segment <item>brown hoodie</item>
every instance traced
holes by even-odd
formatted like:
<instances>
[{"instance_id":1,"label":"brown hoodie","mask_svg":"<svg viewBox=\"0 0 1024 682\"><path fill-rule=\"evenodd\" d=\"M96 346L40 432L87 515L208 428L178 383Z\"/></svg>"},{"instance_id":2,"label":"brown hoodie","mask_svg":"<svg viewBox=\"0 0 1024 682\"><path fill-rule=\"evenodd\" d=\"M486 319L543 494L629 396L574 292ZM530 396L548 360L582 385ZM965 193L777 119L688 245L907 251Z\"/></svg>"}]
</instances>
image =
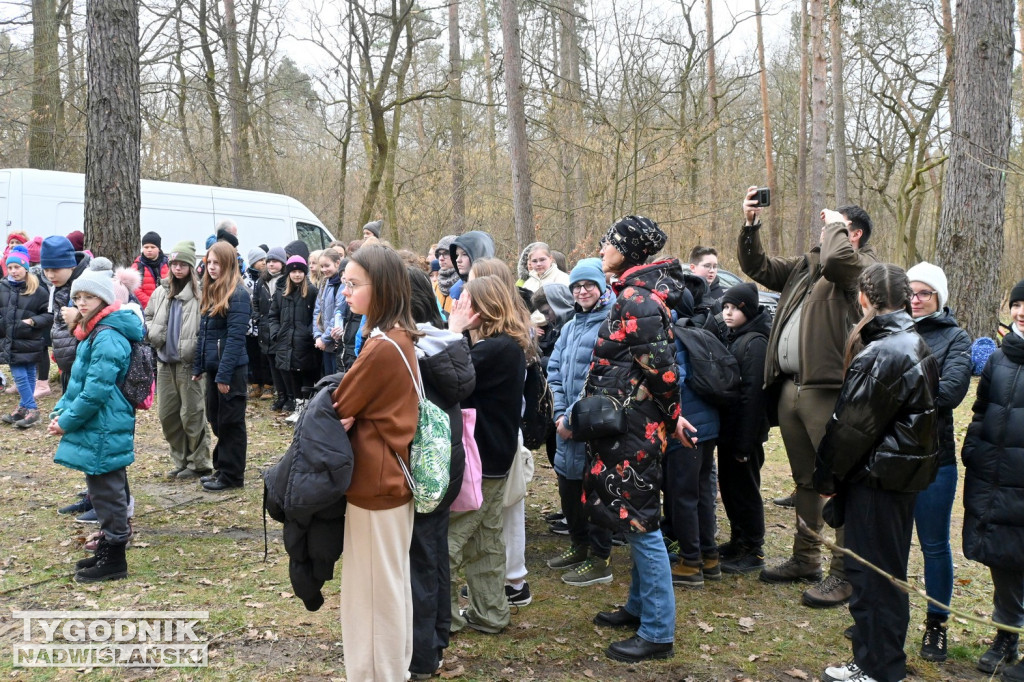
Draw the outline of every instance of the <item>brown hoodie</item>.
<instances>
[{"instance_id":1,"label":"brown hoodie","mask_svg":"<svg viewBox=\"0 0 1024 682\"><path fill-rule=\"evenodd\" d=\"M348 501L363 509L380 510L396 508L412 500L412 494L394 453L398 453L408 466L409 448L415 434L418 418L418 396L410 375L395 346L383 339L368 337L356 361L344 376L333 396L338 418L355 417L355 423L347 433L355 456L351 482L347 494ZM401 347L414 373L419 371L412 339L407 332L392 328L386 334Z\"/></svg>"}]
</instances>

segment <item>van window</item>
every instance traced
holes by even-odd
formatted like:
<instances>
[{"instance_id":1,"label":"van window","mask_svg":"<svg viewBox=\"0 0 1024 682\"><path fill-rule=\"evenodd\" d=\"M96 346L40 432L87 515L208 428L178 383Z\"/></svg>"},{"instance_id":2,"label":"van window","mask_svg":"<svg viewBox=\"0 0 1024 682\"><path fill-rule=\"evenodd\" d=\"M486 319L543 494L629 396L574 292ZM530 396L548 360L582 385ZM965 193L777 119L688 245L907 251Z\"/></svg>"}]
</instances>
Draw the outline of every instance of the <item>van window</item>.
<instances>
[{"instance_id":1,"label":"van window","mask_svg":"<svg viewBox=\"0 0 1024 682\"><path fill-rule=\"evenodd\" d=\"M296 224L298 238L302 240L309 248L311 252L317 250L322 250L328 247L330 243L325 232L319 226L299 221Z\"/></svg>"}]
</instances>

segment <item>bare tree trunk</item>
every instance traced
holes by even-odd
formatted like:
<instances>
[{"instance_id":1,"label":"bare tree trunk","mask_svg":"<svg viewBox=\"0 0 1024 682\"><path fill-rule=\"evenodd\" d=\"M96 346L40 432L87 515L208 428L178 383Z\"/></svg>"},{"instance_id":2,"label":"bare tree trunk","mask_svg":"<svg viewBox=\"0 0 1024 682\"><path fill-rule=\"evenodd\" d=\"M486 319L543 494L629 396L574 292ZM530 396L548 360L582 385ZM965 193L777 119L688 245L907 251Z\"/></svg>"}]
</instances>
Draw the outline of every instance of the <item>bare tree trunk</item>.
<instances>
[{"instance_id":1,"label":"bare tree trunk","mask_svg":"<svg viewBox=\"0 0 1024 682\"><path fill-rule=\"evenodd\" d=\"M504 54L503 58L507 100L510 153L512 170L514 215L517 252L521 251L534 235L531 178L529 163L528 142L526 134L525 107L524 101L517 0L500 0Z\"/></svg>"},{"instance_id":2,"label":"bare tree trunk","mask_svg":"<svg viewBox=\"0 0 1024 682\"><path fill-rule=\"evenodd\" d=\"M386 201L387 221L387 228L390 242L396 246L401 243L396 208L396 198L394 190L396 157L398 152L389 153L387 161L384 183L384 192ZM415 42L413 35L414 26L411 24L406 30L406 48L401 62L396 72L395 99L400 102L405 97L405 81L414 52ZM398 104L393 107L390 150L398 150L404 105Z\"/></svg>"},{"instance_id":3,"label":"bare tree trunk","mask_svg":"<svg viewBox=\"0 0 1024 682\"><path fill-rule=\"evenodd\" d=\"M340 142L339 162L340 166L339 181L339 207L335 235L340 239L344 239L347 184L348 158L351 141L354 116L354 102L352 94L352 83L353 79L351 69L354 43L349 40L348 45L346 62L347 68L344 69L345 85L345 102L346 108L343 120L343 127Z\"/></svg>"},{"instance_id":4,"label":"bare tree trunk","mask_svg":"<svg viewBox=\"0 0 1024 682\"><path fill-rule=\"evenodd\" d=\"M189 84L188 77L181 57L185 47L181 32L181 23L180 18L174 23L177 42L174 58L174 66L178 74L176 98L178 122L178 126L187 159L189 164L190 180L194 181L198 176L198 160L191 140L188 122L187 103Z\"/></svg>"},{"instance_id":5,"label":"bare tree trunk","mask_svg":"<svg viewBox=\"0 0 1024 682\"><path fill-rule=\"evenodd\" d=\"M807 130L809 95L808 91L809 75L809 21L807 4L808 0L801 0L800 47L801 59L799 97L799 120L797 150L797 183L798 209L795 250L800 253L806 252L808 242L807 238L810 233L810 198L807 191L807 169L808 139Z\"/></svg>"},{"instance_id":6,"label":"bare tree trunk","mask_svg":"<svg viewBox=\"0 0 1024 682\"><path fill-rule=\"evenodd\" d=\"M812 212L811 223L814 224L813 213L825 208L826 186L827 113L826 86L827 66L824 48L824 0L810 0L812 80L811 89L811 144L810 148L811 164L810 192ZM805 227L816 237L817 233L809 224Z\"/></svg>"},{"instance_id":7,"label":"bare tree trunk","mask_svg":"<svg viewBox=\"0 0 1024 682\"><path fill-rule=\"evenodd\" d=\"M452 148L451 153L452 183L452 225L455 234L461 234L466 227L464 136L462 110L462 65L460 43L459 0L450 0L448 11L450 79L449 86L450 91Z\"/></svg>"},{"instance_id":8,"label":"bare tree trunk","mask_svg":"<svg viewBox=\"0 0 1024 682\"><path fill-rule=\"evenodd\" d=\"M253 187L253 170L248 138L249 132L248 93L243 87L238 48L238 32L234 0L223 0L224 12L224 37L228 74L228 94L231 124L231 146L232 180L235 187L248 188Z\"/></svg>"},{"instance_id":9,"label":"bare tree trunk","mask_svg":"<svg viewBox=\"0 0 1024 682\"><path fill-rule=\"evenodd\" d=\"M198 33L205 67L204 82L207 105L210 111L211 149L211 154L213 158L213 167L210 178L215 185L222 185L223 129L220 105L216 89L216 70L212 46L210 41L209 20L209 9L205 0L199 0L198 17Z\"/></svg>"},{"instance_id":10,"label":"bare tree trunk","mask_svg":"<svg viewBox=\"0 0 1024 682\"><path fill-rule=\"evenodd\" d=\"M487 4L486 0L480 0L480 6L484 75L486 99L485 122L485 131L488 147L489 157L492 167L496 164L496 130L494 110L495 106L493 79L493 73L491 61L491 47L489 35L489 28Z\"/></svg>"},{"instance_id":11,"label":"bare tree trunk","mask_svg":"<svg viewBox=\"0 0 1024 682\"><path fill-rule=\"evenodd\" d=\"M954 55L955 31L951 6L951 0L941 0L943 33L943 42L947 66L948 70L953 68ZM948 95L951 117L955 102L954 91L955 79L949 83L948 90ZM1024 2L1020 5L1024 9Z\"/></svg>"},{"instance_id":12,"label":"bare tree trunk","mask_svg":"<svg viewBox=\"0 0 1024 682\"><path fill-rule=\"evenodd\" d=\"M1003 250L1005 187L1011 132L1014 0L960 0L957 7L956 48L954 59L957 104L951 120L950 153L944 189L943 209L938 238L937 262L944 267L950 282L950 304L963 326L972 337L992 335L996 328L1002 290L999 276ZM972 263L985 263L985 268L964 266Z\"/></svg>"},{"instance_id":13,"label":"bare tree trunk","mask_svg":"<svg viewBox=\"0 0 1024 682\"><path fill-rule=\"evenodd\" d=\"M60 73L58 53L59 39L59 27L56 0L32 0L33 56L33 77L29 131L29 167L34 168L52 170L56 168L56 155L62 133L59 129L59 111L61 104Z\"/></svg>"},{"instance_id":14,"label":"bare tree trunk","mask_svg":"<svg viewBox=\"0 0 1024 682\"><path fill-rule=\"evenodd\" d=\"M709 222L708 226L713 233L717 231L717 216L719 207L718 198L719 191L718 172L718 133L720 124L718 108L717 76L716 71L715 48L715 39L712 4L711 0L705 0L705 21L707 48L708 108L710 123L708 156L710 185L708 191L712 209L709 213Z\"/></svg>"},{"instance_id":15,"label":"bare tree trunk","mask_svg":"<svg viewBox=\"0 0 1024 682\"><path fill-rule=\"evenodd\" d=\"M583 203L582 190L583 181L579 142L583 124L580 99L581 91L578 53L579 49L575 18L574 0L561 0L559 14L559 35L560 39L559 62L562 101L567 114L562 125L563 132L560 152L563 181L563 245L570 250L576 247L577 221L577 211Z\"/></svg>"},{"instance_id":16,"label":"bare tree trunk","mask_svg":"<svg viewBox=\"0 0 1024 682\"><path fill-rule=\"evenodd\" d=\"M85 183L85 248L109 257L115 265L130 265L140 247L140 92L138 3L134 0L96 0L87 3L88 77Z\"/></svg>"},{"instance_id":17,"label":"bare tree trunk","mask_svg":"<svg viewBox=\"0 0 1024 682\"><path fill-rule=\"evenodd\" d=\"M763 127L764 131L767 186L771 189L773 209L769 212L768 229L769 251L774 255L781 253L780 222L782 215L782 202L777 190L778 186L774 157L773 136L770 114L770 100L768 91L767 76L762 26L761 9L761 0L754 0L757 38L757 50L759 69Z\"/></svg>"},{"instance_id":18,"label":"bare tree trunk","mask_svg":"<svg viewBox=\"0 0 1024 682\"><path fill-rule=\"evenodd\" d=\"M842 17L841 0L829 0L830 39L833 110L833 156L835 179L835 201L837 206L849 205L848 193L845 125L846 121L845 106L844 65L842 49Z\"/></svg>"}]
</instances>

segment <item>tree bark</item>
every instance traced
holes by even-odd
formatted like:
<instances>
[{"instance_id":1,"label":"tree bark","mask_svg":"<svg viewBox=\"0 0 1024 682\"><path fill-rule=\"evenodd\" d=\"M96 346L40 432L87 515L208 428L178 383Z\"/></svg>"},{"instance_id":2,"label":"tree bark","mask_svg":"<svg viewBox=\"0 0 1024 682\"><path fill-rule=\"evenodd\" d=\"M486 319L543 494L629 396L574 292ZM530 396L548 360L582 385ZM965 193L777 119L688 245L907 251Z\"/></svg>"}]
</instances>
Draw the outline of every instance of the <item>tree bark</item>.
<instances>
[{"instance_id":1,"label":"tree bark","mask_svg":"<svg viewBox=\"0 0 1024 682\"><path fill-rule=\"evenodd\" d=\"M562 204L563 208L563 239L565 247L571 250L576 247L577 221L577 212L583 203L582 189L583 182L579 140L583 123L580 98L581 92L579 62L579 47L576 29L574 0L561 0L558 14L559 22L559 69L562 105L566 114L561 125L562 130L560 151L563 186Z\"/></svg>"},{"instance_id":2,"label":"tree bark","mask_svg":"<svg viewBox=\"0 0 1024 682\"><path fill-rule=\"evenodd\" d=\"M480 15L481 25L485 91L486 95L485 124L485 131L488 147L489 160L492 166L496 165L496 130L494 110L495 106L493 68L492 70L487 0L480 0Z\"/></svg>"},{"instance_id":3,"label":"tree bark","mask_svg":"<svg viewBox=\"0 0 1024 682\"><path fill-rule=\"evenodd\" d=\"M456 235L465 231L466 218L464 137L462 107L462 64L460 43L459 0L450 0L448 7L449 56L450 70L449 87L451 94L450 104L452 144L451 153L452 188L452 227Z\"/></svg>"},{"instance_id":4,"label":"tree bark","mask_svg":"<svg viewBox=\"0 0 1024 682\"><path fill-rule=\"evenodd\" d=\"M957 103L951 120L950 155L944 189L943 208L939 231L937 258L949 278L951 307L971 337L992 336L996 329L1002 289L1000 279L1003 250L1005 187L1011 131L1014 0L959 0L957 7L956 46L954 60ZM980 264L985 267L971 267L966 264Z\"/></svg>"},{"instance_id":5,"label":"tree bark","mask_svg":"<svg viewBox=\"0 0 1024 682\"><path fill-rule=\"evenodd\" d=\"M500 0L504 52L503 59L507 98L509 138L512 174L515 233L518 253L531 241L534 233L531 179L529 164L528 141L526 134L525 105L524 101L517 0Z\"/></svg>"},{"instance_id":6,"label":"tree bark","mask_svg":"<svg viewBox=\"0 0 1024 682\"><path fill-rule=\"evenodd\" d=\"M715 38L713 16L713 9L711 0L705 0L705 22L707 49L708 109L710 133L708 139L709 144L708 155L710 184L708 188L708 192L712 209L709 213L708 225L712 233L717 232L718 194L719 190L718 173L718 132L720 124L718 108L718 93L715 52Z\"/></svg>"},{"instance_id":7,"label":"tree bark","mask_svg":"<svg viewBox=\"0 0 1024 682\"><path fill-rule=\"evenodd\" d=\"M808 238L810 231L810 198L807 191L807 167L808 141L807 130L809 95L808 89L809 79L809 21L807 4L808 0L801 0L800 46L801 62L800 73L797 154L797 189L798 211L795 248L797 252L803 253L807 250Z\"/></svg>"},{"instance_id":8,"label":"tree bark","mask_svg":"<svg viewBox=\"0 0 1024 682\"><path fill-rule=\"evenodd\" d=\"M29 121L29 167L50 170L57 168L57 150L62 133L59 129L59 112L61 104L60 72L58 55L59 37L59 27L56 0L32 0L33 60L32 108Z\"/></svg>"},{"instance_id":9,"label":"tree bark","mask_svg":"<svg viewBox=\"0 0 1024 682\"><path fill-rule=\"evenodd\" d=\"M211 153L213 160L212 172L208 173L214 185L222 185L223 130L222 117L217 90L216 70L210 37L209 24L209 10L206 0L199 0L198 11L198 32L205 70L203 79L205 97L210 113Z\"/></svg>"},{"instance_id":10,"label":"tree bark","mask_svg":"<svg viewBox=\"0 0 1024 682\"><path fill-rule=\"evenodd\" d=\"M253 188L253 169L249 141L249 131L248 94L242 83L242 75L238 49L238 31L234 0L223 0L224 12L224 37L228 74L228 94L231 124L231 153L232 179L234 186L241 188Z\"/></svg>"},{"instance_id":11,"label":"tree bark","mask_svg":"<svg viewBox=\"0 0 1024 682\"><path fill-rule=\"evenodd\" d=\"M837 206L849 205L848 193L845 125L846 125L844 77L844 63L842 49L842 17L841 0L829 0L830 40L833 111L833 157L835 181L835 201Z\"/></svg>"},{"instance_id":12,"label":"tree bark","mask_svg":"<svg viewBox=\"0 0 1024 682\"><path fill-rule=\"evenodd\" d=\"M772 195L772 208L768 215L768 240L770 253L777 255L781 253L780 224L782 214L782 203L778 191L777 173L775 167L773 134L770 113L770 99L768 89L767 74L762 27L761 8L761 0L754 0L757 38L757 50L759 69L763 128L764 136L767 183Z\"/></svg>"},{"instance_id":13,"label":"tree bark","mask_svg":"<svg viewBox=\"0 0 1024 682\"><path fill-rule=\"evenodd\" d=\"M811 90L811 143L810 147L811 165L810 189L811 203L810 223L804 226L809 232L812 245L819 232L813 213L825 208L826 194L827 107L826 90L827 65L824 47L824 0L810 0L811 50L812 75Z\"/></svg>"},{"instance_id":14,"label":"tree bark","mask_svg":"<svg viewBox=\"0 0 1024 682\"><path fill-rule=\"evenodd\" d=\"M87 4L88 78L85 183L85 246L92 251L109 257L115 265L128 266L140 249L140 92L138 3L134 0L94 0Z\"/></svg>"}]
</instances>

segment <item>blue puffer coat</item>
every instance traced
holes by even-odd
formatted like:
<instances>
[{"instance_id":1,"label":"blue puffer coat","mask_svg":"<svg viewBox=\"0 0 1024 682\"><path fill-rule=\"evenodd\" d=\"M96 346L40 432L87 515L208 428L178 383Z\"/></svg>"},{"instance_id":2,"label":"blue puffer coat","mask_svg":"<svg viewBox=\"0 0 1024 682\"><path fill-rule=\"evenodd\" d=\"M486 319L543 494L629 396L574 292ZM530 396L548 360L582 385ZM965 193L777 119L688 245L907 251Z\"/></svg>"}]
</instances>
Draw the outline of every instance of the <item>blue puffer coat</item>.
<instances>
[{"instance_id":1,"label":"blue puffer coat","mask_svg":"<svg viewBox=\"0 0 1024 682\"><path fill-rule=\"evenodd\" d=\"M578 400L582 389L586 381L600 325L607 316L610 304L614 299L614 295L603 296L589 312L582 312L577 304L575 317L565 324L555 344L547 364L548 382L552 392L555 422L564 415L567 419L572 407ZM554 467L557 473L570 480L582 480L586 461L586 441L567 441L556 435L557 447L554 459Z\"/></svg>"},{"instance_id":2,"label":"blue puffer coat","mask_svg":"<svg viewBox=\"0 0 1024 682\"><path fill-rule=\"evenodd\" d=\"M676 340L676 361L678 369L681 414L695 428L698 442L705 442L719 438L720 432L720 419L718 409L706 402L695 393L685 382L690 370L689 355L682 343ZM677 446L679 441L673 441Z\"/></svg>"},{"instance_id":3,"label":"blue puffer coat","mask_svg":"<svg viewBox=\"0 0 1024 682\"><path fill-rule=\"evenodd\" d=\"M100 475L126 467L134 461L135 411L117 385L125 379L131 355L130 341L142 341L144 334L143 325L138 315L130 310L123 310L115 303L93 318L88 327L89 332L99 323L113 328L101 330L93 337L86 336L79 344L66 391L55 407L59 425L65 432L57 448L54 461L65 466L92 475Z\"/></svg>"}]
</instances>

